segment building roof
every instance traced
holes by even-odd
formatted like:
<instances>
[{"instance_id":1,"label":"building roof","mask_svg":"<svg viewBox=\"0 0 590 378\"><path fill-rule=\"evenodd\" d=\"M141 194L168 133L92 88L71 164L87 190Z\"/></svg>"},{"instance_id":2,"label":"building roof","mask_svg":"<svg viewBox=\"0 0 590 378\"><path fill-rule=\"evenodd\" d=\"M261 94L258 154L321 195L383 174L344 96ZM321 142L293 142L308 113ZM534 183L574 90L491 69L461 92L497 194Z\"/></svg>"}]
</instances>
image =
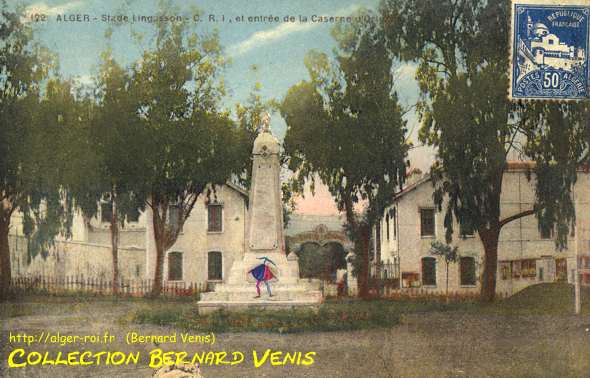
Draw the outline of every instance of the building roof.
<instances>
[{"instance_id":1,"label":"building roof","mask_svg":"<svg viewBox=\"0 0 590 378\"><path fill-rule=\"evenodd\" d=\"M533 169L536 165L535 161L527 160L512 160L507 162L506 167L506 171L524 171ZM431 174L424 174L421 178L405 187L400 191L394 194L394 200L396 200L410 192L416 189L423 184L427 182L431 181ZM589 164L584 172L590 172L590 166Z\"/></svg>"},{"instance_id":2,"label":"building roof","mask_svg":"<svg viewBox=\"0 0 590 378\"><path fill-rule=\"evenodd\" d=\"M236 191L240 194L247 198L248 198L248 192L243 188L235 183L231 182L232 181L227 181L226 184L228 187Z\"/></svg>"}]
</instances>

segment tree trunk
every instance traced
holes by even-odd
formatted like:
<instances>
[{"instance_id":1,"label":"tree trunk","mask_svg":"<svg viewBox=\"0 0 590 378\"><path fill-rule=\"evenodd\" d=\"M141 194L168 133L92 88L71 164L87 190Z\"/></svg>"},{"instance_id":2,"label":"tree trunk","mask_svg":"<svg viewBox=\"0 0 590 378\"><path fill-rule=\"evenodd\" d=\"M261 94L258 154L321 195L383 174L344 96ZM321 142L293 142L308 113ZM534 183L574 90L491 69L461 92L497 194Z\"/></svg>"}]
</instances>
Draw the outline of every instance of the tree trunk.
<instances>
[{"instance_id":1,"label":"tree trunk","mask_svg":"<svg viewBox=\"0 0 590 378\"><path fill-rule=\"evenodd\" d=\"M446 295L448 298L448 294L449 278L449 274L448 276L449 268L449 262L446 262Z\"/></svg>"},{"instance_id":2,"label":"tree trunk","mask_svg":"<svg viewBox=\"0 0 590 378\"><path fill-rule=\"evenodd\" d=\"M344 194L344 208L347 222L353 234L357 236L357 240L355 242L355 249L357 253L361 249L361 265L358 274L357 281L358 295L362 298L367 298L369 294L368 280L369 276L369 237L368 233L357 221L354 211L354 205L350 196Z\"/></svg>"},{"instance_id":3,"label":"tree trunk","mask_svg":"<svg viewBox=\"0 0 590 378\"><path fill-rule=\"evenodd\" d=\"M362 235L361 238L362 257L361 264L358 280L357 279L358 284L359 296L362 298L369 298L369 286L368 282L369 278L369 238L368 231L363 228L360 231Z\"/></svg>"},{"instance_id":4,"label":"tree trunk","mask_svg":"<svg viewBox=\"0 0 590 378\"><path fill-rule=\"evenodd\" d=\"M497 265L498 259L498 252L499 228L493 228L490 230L486 230L479 233L484 247L484 266L480 296L481 301L486 302L490 302L494 301L496 292Z\"/></svg>"},{"instance_id":5,"label":"tree trunk","mask_svg":"<svg viewBox=\"0 0 590 378\"><path fill-rule=\"evenodd\" d=\"M111 196L112 212L110 228L111 234L112 261L113 267L113 273L112 290L113 294L118 294L119 290L119 275L118 256L119 234L118 216L117 201L116 194L113 192Z\"/></svg>"},{"instance_id":6,"label":"tree trunk","mask_svg":"<svg viewBox=\"0 0 590 378\"><path fill-rule=\"evenodd\" d=\"M156 240L156 262L154 278L154 283L152 289L152 296L155 297L159 296L161 293L163 285L163 273L164 253L164 249L162 245Z\"/></svg>"},{"instance_id":7,"label":"tree trunk","mask_svg":"<svg viewBox=\"0 0 590 378\"><path fill-rule=\"evenodd\" d=\"M164 252L164 245L163 241L164 237L164 230L165 220L160 219L158 212L158 206L154 203L152 211L152 219L154 234L154 241L156 248L156 259L154 277L154 282L152 288L151 296L156 297L160 295L162 290L163 276Z\"/></svg>"},{"instance_id":8,"label":"tree trunk","mask_svg":"<svg viewBox=\"0 0 590 378\"><path fill-rule=\"evenodd\" d=\"M0 214L0 300L6 299L8 297L11 280L11 273L10 252L8 240L8 236L10 221L10 215L6 216L4 212L3 214Z\"/></svg>"}]
</instances>

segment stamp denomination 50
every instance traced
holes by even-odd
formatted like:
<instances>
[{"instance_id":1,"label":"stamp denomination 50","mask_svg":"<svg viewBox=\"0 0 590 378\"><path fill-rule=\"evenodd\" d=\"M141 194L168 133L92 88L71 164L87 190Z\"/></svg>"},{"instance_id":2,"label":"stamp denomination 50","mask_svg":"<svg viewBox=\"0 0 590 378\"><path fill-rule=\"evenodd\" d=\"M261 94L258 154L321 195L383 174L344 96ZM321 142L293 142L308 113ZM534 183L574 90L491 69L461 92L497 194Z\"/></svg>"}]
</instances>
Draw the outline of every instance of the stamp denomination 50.
<instances>
[{"instance_id":1,"label":"stamp denomination 50","mask_svg":"<svg viewBox=\"0 0 590 378\"><path fill-rule=\"evenodd\" d=\"M589 97L589 65L588 53L590 49L589 39L590 27L590 4L583 0L559 1L527 0L512 0L512 24L511 77L510 94L512 99L522 99L537 100L541 99L558 100L577 100Z\"/></svg>"}]
</instances>

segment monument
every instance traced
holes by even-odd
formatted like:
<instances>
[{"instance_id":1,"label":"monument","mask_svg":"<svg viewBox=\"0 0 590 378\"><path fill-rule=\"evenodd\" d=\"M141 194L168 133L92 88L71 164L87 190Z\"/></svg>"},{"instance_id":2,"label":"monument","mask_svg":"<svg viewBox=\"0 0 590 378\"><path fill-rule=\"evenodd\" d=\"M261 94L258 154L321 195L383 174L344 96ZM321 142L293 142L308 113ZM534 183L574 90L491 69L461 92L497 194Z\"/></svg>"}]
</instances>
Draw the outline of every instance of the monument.
<instances>
[{"instance_id":1,"label":"monument","mask_svg":"<svg viewBox=\"0 0 590 378\"><path fill-rule=\"evenodd\" d=\"M252 153L252 180L249 195L249 202L243 259L238 259L233 263L226 281L216 286L214 291L203 293L198 304L199 312L203 313L223 308L231 310L254 307L271 308L289 308L297 306L316 306L322 302L323 298L317 281L300 280L298 262L295 253L286 254L283 226L283 216L280 179L279 143L270 130L270 117L266 112L262 118L262 126L254 143ZM265 287L259 287L263 281Z\"/></svg>"}]
</instances>

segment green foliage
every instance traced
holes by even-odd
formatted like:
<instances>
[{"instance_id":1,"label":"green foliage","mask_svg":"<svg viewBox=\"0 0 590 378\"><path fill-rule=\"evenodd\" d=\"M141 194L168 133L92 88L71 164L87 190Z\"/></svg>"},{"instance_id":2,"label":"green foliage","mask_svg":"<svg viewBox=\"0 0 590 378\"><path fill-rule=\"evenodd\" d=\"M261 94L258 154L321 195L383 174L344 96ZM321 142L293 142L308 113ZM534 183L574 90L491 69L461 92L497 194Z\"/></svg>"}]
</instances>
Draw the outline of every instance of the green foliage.
<instances>
[{"instance_id":1,"label":"green foliage","mask_svg":"<svg viewBox=\"0 0 590 378\"><path fill-rule=\"evenodd\" d=\"M79 98L78 105L85 117L84 122L76 129L78 141L70 145L74 163L71 167L72 177L66 186L75 198L77 207L81 209L86 218L91 218L97 215L101 201L117 202L113 208L117 210L116 218L122 226L126 218L137 213L143 206L143 202L133 190L138 178L138 170L142 167L136 157L142 147L138 140L140 133L139 122L136 115L137 104L130 90L131 84L130 73L122 67L114 60L111 50L108 49L101 54L101 60L93 98Z\"/></svg>"},{"instance_id":2,"label":"green foliage","mask_svg":"<svg viewBox=\"0 0 590 378\"><path fill-rule=\"evenodd\" d=\"M6 4L2 2L0 20L0 69L2 73L0 80L0 224L1 240L7 236L11 216L16 210L23 213L24 231L29 236L32 247L28 250L34 254L49 248L55 235L61 232L67 233L67 225L70 220L67 216L67 197L60 191L59 182L64 179L62 149L64 142L56 132L62 128L68 115L65 111L70 103L66 86L48 78L49 72L54 67L55 59L46 49L34 41L31 28L20 20L20 7L16 12L10 11ZM10 258L8 246L0 244L0 298L5 292L10 277ZM43 82L45 95L41 97Z\"/></svg>"},{"instance_id":3,"label":"green foliage","mask_svg":"<svg viewBox=\"0 0 590 378\"><path fill-rule=\"evenodd\" d=\"M366 270L370 257L366 256L369 252L365 250L368 246L369 241L367 237L371 232L371 226L368 220L367 211L358 218L355 228L351 227L350 222L344 225L344 229L347 236L353 243L354 252L350 258L349 256L349 261L352 265L352 275L355 277L361 277L364 268Z\"/></svg>"},{"instance_id":4,"label":"green foliage","mask_svg":"<svg viewBox=\"0 0 590 378\"><path fill-rule=\"evenodd\" d=\"M134 193L152 210L153 217L147 221L153 222L157 254L155 275L154 296L159 294L163 271L164 252L175 243L185 221L202 193L209 197L215 193L215 187L242 175L250 147L244 144L243 131L229 118L229 113L220 111L220 101L225 92L221 72L226 64L216 32L200 35L189 31L186 23L160 23L157 30L153 47L144 51L140 60L133 65L130 75L131 79L129 92L135 104L134 108L138 126L135 137L136 150L131 152L138 163L136 167L137 176L133 180ZM168 211L173 205L178 211Z\"/></svg>"},{"instance_id":5,"label":"green foliage","mask_svg":"<svg viewBox=\"0 0 590 378\"><path fill-rule=\"evenodd\" d=\"M340 47L333 63L325 54L310 50L305 61L311 80L302 82L290 88L281 106L281 112L287 123L288 129L285 141L285 149L290 158L289 167L298 174L297 178L313 180L315 173L326 184L341 210L347 206L346 202L355 203L361 200L368 200L371 205L381 201L380 194L390 195L403 180L407 147L404 142L406 128L394 89L394 82L391 73L391 62L384 48L384 42L377 25L371 23L341 24L333 33Z\"/></svg>"},{"instance_id":6,"label":"green foliage","mask_svg":"<svg viewBox=\"0 0 590 378\"><path fill-rule=\"evenodd\" d=\"M464 2L444 1L435 3L410 0L394 0L382 2L381 11L385 17L389 50L404 60L418 61L418 69L416 74L422 97L417 107L422 123L420 140L437 148L437 163L432 170L436 203L442 207L443 197L448 197L445 220L447 242L452 239L454 217L461 223L467 223L479 230L498 222L502 172L506 163L506 154L517 131L508 120L513 107L506 97L508 67L505 52L499 50L493 43L507 38L507 6L503 1L475 2Z\"/></svg>"},{"instance_id":7,"label":"green foliage","mask_svg":"<svg viewBox=\"0 0 590 378\"><path fill-rule=\"evenodd\" d=\"M444 259L447 264L457 262L459 256L458 251L458 247L454 247L448 244L443 243L437 240L436 240L431 243L431 247L430 252L436 256L440 256Z\"/></svg>"},{"instance_id":8,"label":"green foliage","mask_svg":"<svg viewBox=\"0 0 590 378\"><path fill-rule=\"evenodd\" d=\"M441 207L444 197L448 198L445 220L447 242L451 240L453 231L453 218L463 225L479 230L501 228L499 199L507 154L519 144L526 145L522 152L536 161L536 189L537 202L534 209L542 227L558 225L557 244L565 247L567 233L575 218L571 191L576 179L576 169L589 145L587 104L561 104L542 102L520 105L508 101L508 51L497 46L508 46L509 34L509 2L504 0L451 1L427 2L416 0L385 0L380 6L389 52L403 60L419 63L416 76L422 95L417 107L422 123L419 139L437 148L437 163L432 170L436 201Z\"/></svg>"},{"instance_id":9,"label":"green foliage","mask_svg":"<svg viewBox=\"0 0 590 378\"><path fill-rule=\"evenodd\" d=\"M346 253L340 244L332 243L323 246L313 243L304 243L299 251L296 251L298 258L298 262L300 269L300 275L304 278L319 278L327 280L331 280L333 275L338 269L346 269Z\"/></svg>"},{"instance_id":10,"label":"green foliage","mask_svg":"<svg viewBox=\"0 0 590 378\"><path fill-rule=\"evenodd\" d=\"M132 74L131 93L135 100L140 125L136 139L141 147L134 156L139 162L141 175L137 183L141 194L151 206L157 207L159 201L183 205L180 225L186 217L196 196L204 191L208 184L222 184L242 167L241 151L237 129L226 113L220 113L217 108L224 91L222 82L217 80L224 63L216 34L200 36L187 33L182 24L160 25L155 48L144 52L141 61L135 64Z\"/></svg>"},{"instance_id":11,"label":"green foliage","mask_svg":"<svg viewBox=\"0 0 590 378\"><path fill-rule=\"evenodd\" d=\"M557 228L556 237L557 246L561 248L566 246L568 233L574 225L575 219L575 207L573 201L573 187L577 180L577 171L590 162L590 101L557 104L540 102L528 104L522 110L522 127L527 136L527 143L525 147L526 154L534 158L536 165L534 171L537 178L536 193L537 200L536 213L539 223L539 228Z\"/></svg>"},{"instance_id":12,"label":"green foliage","mask_svg":"<svg viewBox=\"0 0 590 378\"><path fill-rule=\"evenodd\" d=\"M421 93L417 109L422 125L419 136L421 141L437 149L436 161L430 172L434 187L434 199L440 210L447 199L444 221L447 243L452 240L454 223L459 223L461 228L477 230L485 248L485 258L481 297L488 300L494 299L498 240L502 227L513 220L533 214L537 215L541 227L551 227L557 223L556 243L560 247L566 246L568 230L575 222L572 187L576 180L576 167L588 147L588 113L585 105L548 103L519 105L507 99L509 64L507 50L498 46L509 46L509 0L442 1L428 2L417 0L383 0L380 7L388 48L391 54L405 61L419 63L416 75ZM523 143L525 148L520 150L536 161L536 202L534 206L502 219L500 206L504 171L507 167L507 155Z\"/></svg>"},{"instance_id":13,"label":"green foliage","mask_svg":"<svg viewBox=\"0 0 590 378\"><path fill-rule=\"evenodd\" d=\"M332 33L338 45L333 61L325 53L310 51L304 60L311 78L290 88L281 105L281 112L288 126L285 142L285 151L289 158L289 168L296 173L292 183L292 190L301 192L306 180L311 181L312 191L317 176L327 186L339 209L345 212L350 229L358 242L357 248L364 263L368 264L368 234L366 229L360 229L353 205L366 200L369 228L391 199L391 195L403 182L405 175L405 159L408 147L405 141L406 126L394 87L391 59L385 47L385 41L378 25L372 21L339 24ZM368 15L370 11L362 10L359 15ZM365 279L359 279L361 286Z\"/></svg>"}]
</instances>

